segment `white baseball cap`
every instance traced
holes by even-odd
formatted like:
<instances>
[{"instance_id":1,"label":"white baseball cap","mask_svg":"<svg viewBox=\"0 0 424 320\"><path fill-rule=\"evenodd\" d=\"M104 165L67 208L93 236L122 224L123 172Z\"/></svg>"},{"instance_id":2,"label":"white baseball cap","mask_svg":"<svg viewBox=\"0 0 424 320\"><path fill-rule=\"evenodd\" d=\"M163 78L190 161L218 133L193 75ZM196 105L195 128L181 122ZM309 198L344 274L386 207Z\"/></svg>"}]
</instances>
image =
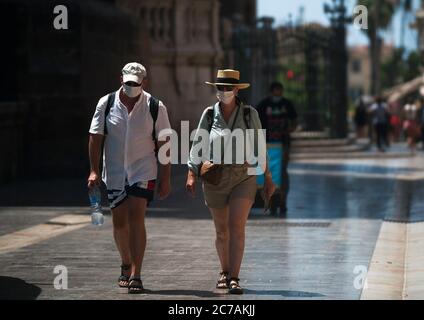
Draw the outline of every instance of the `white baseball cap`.
<instances>
[{"instance_id":1,"label":"white baseball cap","mask_svg":"<svg viewBox=\"0 0 424 320\"><path fill-rule=\"evenodd\" d=\"M143 79L147 76L147 72L145 67L139 63L133 62L131 63L126 64L122 70L123 82L125 83L130 81L135 82L139 84L141 84Z\"/></svg>"}]
</instances>

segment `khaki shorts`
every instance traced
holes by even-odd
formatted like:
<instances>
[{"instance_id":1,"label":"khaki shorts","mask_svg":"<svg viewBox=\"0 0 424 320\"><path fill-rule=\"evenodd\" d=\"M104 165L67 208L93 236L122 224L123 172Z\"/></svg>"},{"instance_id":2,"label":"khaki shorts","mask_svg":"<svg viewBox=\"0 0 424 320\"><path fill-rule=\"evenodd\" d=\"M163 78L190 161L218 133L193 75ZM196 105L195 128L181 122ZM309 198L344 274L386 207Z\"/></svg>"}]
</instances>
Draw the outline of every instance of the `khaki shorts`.
<instances>
[{"instance_id":1,"label":"khaki shorts","mask_svg":"<svg viewBox=\"0 0 424 320\"><path fill-rule=\"evenodd\" d=\"M247 174L247 167L244 165L225 165L223 170L221 182L216 186L206 182L202 183L204 195L206 205L211 208L225 208L233 198L241 198L248 199L255 201L257 189L256 176L251 176Z\"/></svg>"}]
</instances>

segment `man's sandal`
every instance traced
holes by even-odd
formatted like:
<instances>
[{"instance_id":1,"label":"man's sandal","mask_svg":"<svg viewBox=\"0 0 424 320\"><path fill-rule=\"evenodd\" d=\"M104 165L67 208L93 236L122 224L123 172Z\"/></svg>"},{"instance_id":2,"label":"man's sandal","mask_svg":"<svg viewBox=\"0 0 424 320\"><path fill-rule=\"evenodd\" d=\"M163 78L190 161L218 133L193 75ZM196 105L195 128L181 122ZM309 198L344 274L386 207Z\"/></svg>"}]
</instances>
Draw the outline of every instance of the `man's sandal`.
<instances>
[{"instance_id":1,"label":"man's sandal","mask_svg":"<svg viewBox=\"0 0 424 320\"><path fill-rule=\"evenodd\" d=\"M228 289L228 280L229 275L228 272L222 271L221 273L220 271L220 276L217 282L216 287L218 289Z\"/></svg>"},{"instance_id":2,"label":"man's sandal","mask_svg":"<svg viewBox=\"0 0 424 320\"><path fill-rule=\"evenodd\" d=\"M243 290L240 285L239 283L240 279L238 278L231 278L229 282L229 289L228 293L231 294L243 294Z\"/></svg>"},{"instance_id":3,"label":"man's sandal","mask_svg":"<svg viewBox=\"0 0 424 320\"><path fill-rule=\"evenodd\" d=\"M144 289L143 284L140 278L131 277L129 281L128 289L128 293L131 294L142 294Z\"/></svg>"},{"instance_id":4,"label":"man's sandal","mask_svg":"<svg viewBox=\"0 0 424 320\"><path fill-rule=\"evenodd\" d=\"M131 265L126 265L122 264L121 267L121 274L119 278L118 279L118 283L119 287L124 288L128 288L130 277L129 275L124 275L125 271L129 271L131 269Z\"/></svg>"}]
</instances>

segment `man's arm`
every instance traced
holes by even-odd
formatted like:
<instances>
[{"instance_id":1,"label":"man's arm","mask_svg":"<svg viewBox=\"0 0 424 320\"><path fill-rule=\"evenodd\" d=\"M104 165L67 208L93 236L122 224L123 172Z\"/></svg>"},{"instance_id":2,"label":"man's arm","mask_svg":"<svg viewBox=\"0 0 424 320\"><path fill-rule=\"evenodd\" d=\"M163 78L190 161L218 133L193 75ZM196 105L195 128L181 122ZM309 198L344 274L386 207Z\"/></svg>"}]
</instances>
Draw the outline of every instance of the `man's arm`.
<instances>
[{"instance_id":1,"label":"man's arm","mask_svg":"<svg viewBox=\"0 0 424 320\"><path fill-rule=\"evenodd\" d=\"M102 149L102 145L104 136L99 134L90 134L89 139L89 151L90 171L90 175L88 179L88 186L89 188L100 184L100 160Z\"/></svg>"},{"instance_id":2,"label":"man's arm","mask_svg":"<svg viewBox=\"0 0 424 320\"><path fill-rule=\"evenodd\" d=\"M289 102L288 108L289 116L289 133L290 133L294 132L297 128L298 124L298 115L294 106L292 102L290 100Z\"/></svg>"},{"instance_id":3,"label":"man's arm","mask_svg":"<svg viewBox=\"0 0 424 320\"><path fill-rule=\"evenodd\" d=\"M160 199L166 198L169 194L171 190L171 163L163 164L159 162L159 187L158 191ZM167 141L158 141L158 149L160 149L165 143L169 142L170 138L168 136L166 140ZM170 155L170 150L167 150L167 153L166 155L169 159Z\"/></svg>"}]
</instances>

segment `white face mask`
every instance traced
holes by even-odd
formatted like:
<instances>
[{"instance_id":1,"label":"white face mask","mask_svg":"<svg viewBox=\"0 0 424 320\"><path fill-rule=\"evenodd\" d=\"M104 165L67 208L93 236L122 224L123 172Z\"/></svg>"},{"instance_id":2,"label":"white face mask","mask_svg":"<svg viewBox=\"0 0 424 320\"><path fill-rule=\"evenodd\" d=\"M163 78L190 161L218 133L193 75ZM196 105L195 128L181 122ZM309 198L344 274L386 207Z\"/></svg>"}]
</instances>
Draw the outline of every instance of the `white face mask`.
<instances>
[{"instance_id":1,"label":"white face mask","mask_svg":"<svg viewBox=\"0 0 424 320\"><path fill-rule=\"evenodd\" d=\"M142 89L141 85L137 87L127 86L129 85L123 84L123 90L124 94L131 98L137 97L138 96L142 93Z\"/></svg>"},{"instance_id":2,"label":"white face mask","mask_svg":"<svg viewBox=\"0 0 424 320\"><path fill-rule=\"evenodd\" d=\"M232 91L220 91L218 90L216 95L219 101L225 104L227 104L231 103L235 96L234 92Z\"/></svg>"}]
</instances>

